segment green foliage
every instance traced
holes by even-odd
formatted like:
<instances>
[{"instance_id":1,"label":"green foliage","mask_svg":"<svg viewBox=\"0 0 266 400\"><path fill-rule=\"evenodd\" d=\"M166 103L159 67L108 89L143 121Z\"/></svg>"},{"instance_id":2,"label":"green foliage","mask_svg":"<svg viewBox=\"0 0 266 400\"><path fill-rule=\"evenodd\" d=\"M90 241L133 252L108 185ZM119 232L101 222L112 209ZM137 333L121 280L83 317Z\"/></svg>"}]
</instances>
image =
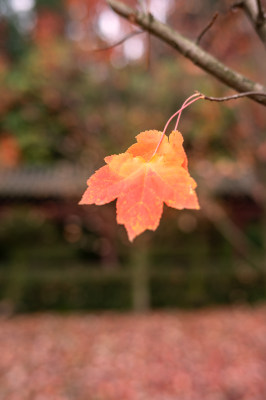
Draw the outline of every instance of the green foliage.
<instances>
[{"instance_id":1,"label":"green foliage","mask_svg":"<svg viewBox=\"0 0 266 400\"><path fill-rule=\"evenodd\" d=\"M38 10L44 9L48 9L53 11L56 12L62 12L64 9L64 4L63 0L35 0L35 8Z\"/></svg>"},{"instance_id":2,"label":"green foliage","mask_svg":"<svg viewBox=\"0 0 266 400\"><path fill-rule=\"evenodd\" d=\"M18 312L32 312L46 310L60 311L81 310L127 310L132 308L132 286L130 273L90 271L83 267L77 267L70 269L64 269L64 273L58 269L54 270L45 269L38 272L33 270L29 271L20 265L8 274L0 274L0 300L8 301ZM265 300L265 273L251 271L242 273L237 270L225 271L221 268L208 271L199 267L194 270L183 271L177 268L170 270L162 265L160 270L152 273L150 278L151 304L152 308L186 308L205 307L211 305L218 305L245 303L254 304Z\"/></svg>"}]
</instances>

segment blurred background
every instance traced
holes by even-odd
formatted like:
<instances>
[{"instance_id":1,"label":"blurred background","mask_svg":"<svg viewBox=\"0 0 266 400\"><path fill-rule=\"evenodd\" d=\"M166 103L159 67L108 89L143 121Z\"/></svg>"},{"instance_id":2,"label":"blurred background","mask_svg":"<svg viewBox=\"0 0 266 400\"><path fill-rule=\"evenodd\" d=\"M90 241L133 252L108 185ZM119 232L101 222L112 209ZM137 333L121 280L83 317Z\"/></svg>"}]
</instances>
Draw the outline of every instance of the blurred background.
<instances>
[{"instance_id":1,"label":"blurred background","mask_svg":"<svg viewBox=\"0 0 266 400\"><path fill-rule=\"evenodd\" d=\"M0 313L4 315L37 311L106 310L141 310L167 308L195 308L213 305L259 303L266 299L266 207L265 182L266 168L265 107L246 99L223 103L198 102L183 112L179 128L185 139L184 145L188 155L190 172L197 182L201 211L165 209L159 228L153 233L147 232L130 244L123 227L116 224L114 203L100 207L78 205L89 176L102 165L105 155L124 152L139 132L151 129L162 130L167 120L196 89L212 97L232 94L230 90L158 40L144 33L133 36L117 45L125 36L138 29L120 18L101 0L0 0L0 80L1 84L0 113ZM265 54L263 47L243 12L230 10L230 1L150 0L149 7L154 16L176 28L194 40L218 10L219 14L213 26L201 40L202 46L225 63L251 78L265 84Z\"/></svg>"},{"instance_id":2,"label":"blurred background","mask_svg":"<svg viewBox=\"0 0 266 400\"><path fill-rule=\"evenodd\" d=\"M266 251L266 152L265 107L246 99L223 103L197 102L184 111L179 126L189 161L189 171L198 183L197 189L201 210L177 210L165 207L157 232L146 232L130 244L124 228L115 221L115 202L100 207L78 205L90 175L104 164L104 156L124 152L140 132L151 129L162 130L167 120L196 89L210 96L225 96L233 92L161 42L145 33L131 35L138 29L120 18L108 8L104 0L0 0L0 354L0 400L208 400L266 400ZM265 84L265 50L242 10L231 10L232 1L162 0L139 1L125 0L127 4L141 8L149 7L152 14L195 41L217 11L219 17L201 40L201 45L225 63L248 77Z\"/></svg>"}]
</instances>

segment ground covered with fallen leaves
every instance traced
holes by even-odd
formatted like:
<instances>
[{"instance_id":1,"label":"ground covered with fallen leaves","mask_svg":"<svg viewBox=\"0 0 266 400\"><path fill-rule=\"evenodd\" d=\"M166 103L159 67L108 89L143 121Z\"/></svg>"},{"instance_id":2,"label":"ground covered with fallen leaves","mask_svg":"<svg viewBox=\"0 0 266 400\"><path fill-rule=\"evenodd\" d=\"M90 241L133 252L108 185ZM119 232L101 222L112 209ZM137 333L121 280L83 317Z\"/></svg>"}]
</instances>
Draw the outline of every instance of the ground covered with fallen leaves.
<instances>
[{"instance_id":1,"label":"ground covered with fallen leaves","mask_svg":"<svg viewBox=\"0 0 266 400\"><path fill-rule=\"evenodd\" d=\"M73 315L66 316L45 314L19 316L0 320L0 400L193 400L266 400L266 306L254 308L234 308L215 310L163 312L140 315L129 314Z\"/></svg>"}]
</instances>

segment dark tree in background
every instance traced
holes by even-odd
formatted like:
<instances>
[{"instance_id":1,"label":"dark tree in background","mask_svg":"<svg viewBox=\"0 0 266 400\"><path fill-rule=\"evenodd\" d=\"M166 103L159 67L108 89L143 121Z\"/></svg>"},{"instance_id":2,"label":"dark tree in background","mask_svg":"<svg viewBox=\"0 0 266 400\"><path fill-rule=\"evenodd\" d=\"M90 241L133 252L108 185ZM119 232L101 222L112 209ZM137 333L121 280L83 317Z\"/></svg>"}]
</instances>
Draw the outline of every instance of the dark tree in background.
<instances>
[{"instance_id":1,"label":"dark tree in background","mask_svg":"<svg viewBox=\"0 0 266 400\"><path fill-rule=\"evenodd\" d=\"M0 264L8 271L14 266L13 278L18 265L23 265L23 273L33 276L32 266L36 264L58 269L82 265L79 279L84 279L84 272L100 269L117 275L111 279L123 281L122 273L130 265L139 266L131 271L140 286L134 293L141 293L134 299L136 307L145 308L149 302L156 307L169 304L200 305L213 301L255 300L265 295L266 200L265 187L266 140L265 136L265 2L256 0L238 1L212 1L198 2L191 0L170 1L152 0L148 1L84 0L39 1L0 0L0 78L2 93L0 100L0 231ZM214 97L230 96L248 91L264 93L222 103L201 100L183 113L180 129L184 136L190 171L197 181L199 198L202 210L198 212L165 210L159 230L136 240L135 247L130 247L123 228L115 224L115 205L83 208L77 205L86 185L86 179L95 169L101 166L106 155L122 152L131 144L138 133L150 129L162 129L166 121L195 90ZM73 307L85 307L79 297L73 294ZM228 279L217 289L215 282L220 279L221 270ZM56 303L52 295L46 299L48 305ZM37 276L44 267L39 267L33 271ZM36 252L31 248L33 237L36 243ZM160 298L161 286L168 288ZM148 284L151 289L151 300L147 292ZM104 296L98 301L106 305Z\"/></svg>"}]
</instances>

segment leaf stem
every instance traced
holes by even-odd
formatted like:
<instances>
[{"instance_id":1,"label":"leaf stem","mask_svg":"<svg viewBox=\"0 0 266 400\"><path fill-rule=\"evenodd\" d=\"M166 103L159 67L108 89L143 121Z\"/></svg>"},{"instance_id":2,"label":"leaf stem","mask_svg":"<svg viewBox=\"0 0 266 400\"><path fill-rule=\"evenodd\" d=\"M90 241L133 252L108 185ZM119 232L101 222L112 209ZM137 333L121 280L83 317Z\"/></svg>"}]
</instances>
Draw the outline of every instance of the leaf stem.
<instances>
[{"instance_id":1,"label":"leaf stem","mask_svg":"<svg viewBox=\"0 0 266 400\"><path fill-rule=\"evenodd\" d=\"M178 116L174 130L176 131L178 126L182 111L197 100L202 99L219 102L237 99L243 97L255 95L259 96L266 97L266 93L264 92L252 91L239 93L234 95L223 97L218 97L220 98L215 97L207 96L197 91L197 92L187 98L179 110L172 115L166 123L164 128L160 139L152 156L153 157L157 152L163 140L164 136L169 124L172 120L174 117Z\"/></svg>"},{"instance_id":2,"label":"leaf stem","mask_svg":"<svg viewBox=\"0 0 266 400\"><path fill-rule=\"evenodd\" d=\"M166 131L169 124L172 120L174 118L178 115L178 116L174 131L175 129L176 131L179 122L182 111L190 105L196 101L204 98L204 95L197 92L186 99L181 108L171 116L165 125L161 137L155 150L152 156L153 157L157 152L162 142ZM190 99L194 98L193 99L193 100Z\"/></svg>"},{"instance_id":3,"label":"leaf stem","mask_svg":"<svg viewBox=\"0 0 266 400\"><path fill-rule=\"evenodd\" d=\"M191 96L190 97L186 99L181 108L177 118L176 124L174 130L178 130L177 129L179 122L182 112L182 111L188 103L192 98L197 97L202 98L199 96L204 96L200 93L197 92ZM194 99L190 104L195 101L199 99ZM165 134L165 131L164 132Z\"/></svg>"}]
</instances>

